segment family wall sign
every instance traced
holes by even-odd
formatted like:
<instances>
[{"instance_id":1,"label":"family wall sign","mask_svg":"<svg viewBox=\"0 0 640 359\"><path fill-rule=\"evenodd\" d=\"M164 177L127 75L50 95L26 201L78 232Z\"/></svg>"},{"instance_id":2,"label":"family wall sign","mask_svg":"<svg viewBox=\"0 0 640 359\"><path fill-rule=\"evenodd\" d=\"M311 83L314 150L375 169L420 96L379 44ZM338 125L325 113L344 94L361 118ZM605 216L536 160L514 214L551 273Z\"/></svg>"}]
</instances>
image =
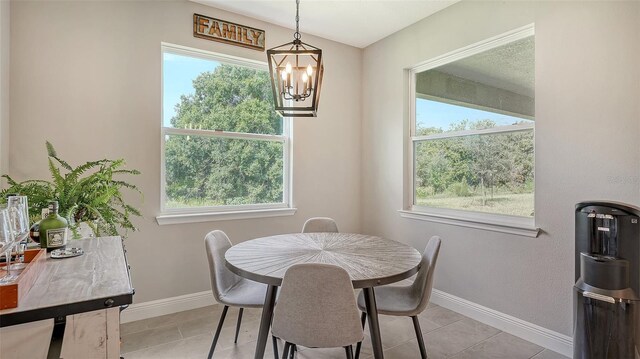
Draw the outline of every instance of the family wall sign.
<instances>
[{"instance_id":1,"label":"family wall sign","mask_svg":"<svg viewBox=\"0 0 640 359\"><path fill-rule=\"evenodd\" d=\"M193 33L195 37L201 38L224 43L240 46L257 50L264 51L265 47L265 31L242 25L202 15L198 14L194 14L193 21Z\"/></svg>"}]
</instances>

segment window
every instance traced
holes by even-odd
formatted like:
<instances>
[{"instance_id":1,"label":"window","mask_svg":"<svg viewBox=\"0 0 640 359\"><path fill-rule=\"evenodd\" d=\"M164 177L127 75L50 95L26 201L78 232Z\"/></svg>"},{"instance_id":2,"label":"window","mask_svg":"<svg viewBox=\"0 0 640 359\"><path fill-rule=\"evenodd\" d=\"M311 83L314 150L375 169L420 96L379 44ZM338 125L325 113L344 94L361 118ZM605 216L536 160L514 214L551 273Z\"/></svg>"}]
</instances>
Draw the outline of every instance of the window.
<instances>
[{"instance_id":1,"label":"window","mask_svg":"<svg viewBox=\"0 0 640 359\"><path fill-rule=\"evenodd\" d=\"M163 74L162 177L162 213L231 212L289 208L289 122L274 111L270 80L266 64L198 51L170 45L162 45Z\"/></svg>"},{"instance_id":2,"label":"window","mask_svg":"<svg viewBox=\"0 0 640 359\"><path fill-rule=\"evenodd\" d=\"M525 225L533 227L534 205L534 119L535 100L534 93L534 48L533 27L529 28L477 45L418 67L411 71L411 133L409 141L411 177L409 186L410 210L415 213L424 213L477 222L494 222L518 226Z\"/></svg>"}]
</instances>

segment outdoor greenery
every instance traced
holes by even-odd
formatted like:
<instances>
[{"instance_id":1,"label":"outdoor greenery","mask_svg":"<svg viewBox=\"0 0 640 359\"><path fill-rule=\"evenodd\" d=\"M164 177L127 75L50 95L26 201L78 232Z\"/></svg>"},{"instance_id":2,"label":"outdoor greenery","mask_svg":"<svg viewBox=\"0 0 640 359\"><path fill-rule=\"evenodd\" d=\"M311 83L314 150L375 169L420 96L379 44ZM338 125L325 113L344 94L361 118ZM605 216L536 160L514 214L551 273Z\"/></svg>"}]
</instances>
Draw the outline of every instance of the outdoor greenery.
<instances>
[{"instance_id":1,"label":"outdoor greenery","mask_svg":"<svg viewBox=\"0 0 640 359\"><path fill-rule=\"evenodd\" d=\"M27 180L18 182L8 175L3 175L9 186L4 190L0 191L0 202L6 202L6 194L13 194L24 195L28 197L30 218L30 224L40 220L41 209L46 208L50 201L58 201L59 213L68 220L75 237L78 235L78 225L82 222L86 222L96 236L105 235L125 235L127 230L136 230L131 217L141 215L139 210L124 201L122 190L129 189L142 194L136 186L118 178L124 175L139 175L139 171L124 168L125 164L123 159L111 160L105 159L87 162L77 167L73 167L65 161L59 158L54 148L50 143L46 143L51 181L43 180Z\"/></svg>"},{"instance_id":2,"label":"outdoor greenery","mask_svg":"<svg viewBox=\"0 0 640 359\"><path fill-rule=\"evenodd\" d=\"M532 130L525 131L454 137L422 141L416 144L415 177L416 204L429 206L461 209L524 216L533 216L534 143ZM490 120L471 121L463 120L451 125L447 132L454 131L479 130L495 127L496 123ZM445 132L442 128L419 128L418 135L423 136Z\"/></svg>"},{"instance_id":3,"label":"outdoor greenery","mask_svg":"<svg viewBox=\"0 0 640 359\"><path fill-rule=\"evenodd\" d=\"M280 203L283 199L283 142L275 141L171 134L165 137L165 171L167 207L180 207ZM201 73L193 82L194 93L182 96L176 107L176 114L171 120L171 127L185 129L212 130L258 134L281 135L283 131L283 121L274 110L268 72L239 66L220 64L212 71Z\"/></svg>"},{"instance_id":4,"label":"outdoor greenery","mask_svg":"<svg viewBox=\"0 0 640 359\"><path fill-rule=\"evenodd\" d=\"M416 204L527 216L531 216L533 209L533 178L534 158L532 129L518 132L453 137L423 141L416 144ZM283 198L283 143L278 141L206 136L193 132L180 134L169 131L165 139L165 171L167 208L183 207L279 203ZM176 107L176 114L171 119L171 128L198 130L221 130L225 132L278 135L282 134L283 120L274 112L268 72L232 65L219 64L214 70L202 73L193 80L193 92L182 96ZM447 128L420 128L418 136L454 131L486 129L495 127L496 123L490 120L471 121L463 119Z\"/></svg>"}]
</instances>

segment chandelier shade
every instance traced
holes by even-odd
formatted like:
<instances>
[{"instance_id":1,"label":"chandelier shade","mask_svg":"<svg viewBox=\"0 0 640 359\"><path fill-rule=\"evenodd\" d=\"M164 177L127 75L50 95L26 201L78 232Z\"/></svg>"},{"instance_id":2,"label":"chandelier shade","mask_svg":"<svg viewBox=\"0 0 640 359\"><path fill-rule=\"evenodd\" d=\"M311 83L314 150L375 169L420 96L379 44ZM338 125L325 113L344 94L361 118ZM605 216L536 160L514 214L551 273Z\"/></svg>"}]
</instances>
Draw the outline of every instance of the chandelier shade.
<instances>
[{"instance_id":1,"label":"chandelier shade","mask_svg":"<svg viewBox=\"0 0 640 359\"><path fill-rule=\"evenodd\" d=\"M322 50L309 44L303 43L300 39L301 35L298 30L299 20L298 12L300 0L296 0L296 31L292 42L267 50L269 66L275 109L279 114L285 117L316 117L319 103L323 73Z\"/></svg>"}]
</instances>

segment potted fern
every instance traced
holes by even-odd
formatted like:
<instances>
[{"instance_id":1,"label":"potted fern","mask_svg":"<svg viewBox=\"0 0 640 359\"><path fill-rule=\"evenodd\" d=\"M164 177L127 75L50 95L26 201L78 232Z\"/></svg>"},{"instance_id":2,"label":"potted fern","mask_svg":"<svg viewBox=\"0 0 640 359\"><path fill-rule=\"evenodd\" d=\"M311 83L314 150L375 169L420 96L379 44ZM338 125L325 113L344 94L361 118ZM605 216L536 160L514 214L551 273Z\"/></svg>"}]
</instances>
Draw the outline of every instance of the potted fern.
<instances>
[{"instance_id":1,"label":"potted fern","mask_svg":"<svg viewBox=\"0 0 640 359\"><path fill-rule=\"evenodd\" d=\"M75 239L80 237L79 227L81 223L86 223L95 236L114 235L126 236L126 232L136 230L131 220L133 216L141 216L140 211L124 201L122 191L126 189L142 194L138 187L121 179L120 176L139 175L139 171L125 168L125 163L123 159L111 160L105 159L90 161L76 167L59 158L52 144L46 141L51 181L34 179L18 182L6 174L2 176L7 180L8 187L0 192L0 203L6 200L7 193L15 193L28 196L31 223L39 221L42 208L46 208L49 201L58 200L60 214L67 218L71 230Z\"/></svg>"}]
</instances>

